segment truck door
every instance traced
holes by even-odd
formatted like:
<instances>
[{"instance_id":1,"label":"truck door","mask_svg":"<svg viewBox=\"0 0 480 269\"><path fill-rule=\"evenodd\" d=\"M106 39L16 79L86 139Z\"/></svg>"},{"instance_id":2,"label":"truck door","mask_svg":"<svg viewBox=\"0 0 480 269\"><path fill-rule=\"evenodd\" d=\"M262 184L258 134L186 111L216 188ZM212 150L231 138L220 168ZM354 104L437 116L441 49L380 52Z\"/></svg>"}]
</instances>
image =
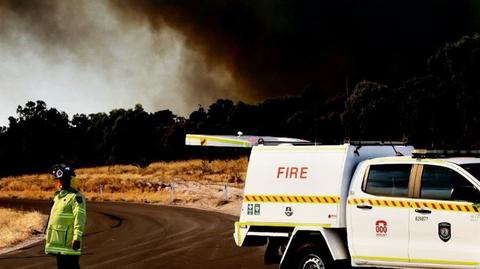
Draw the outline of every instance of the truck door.
<instances>
[{"instance_id":1,"label":"truck door","mask_svg":"<svg viewBox=\"0 0 480 269\"><path fill-rule=\"evenodd\" d=\"M472 183L459 173L447 167L435 165L423 165L420 169L419 176L415 189L415 198L411 204L410 225L410 245L409 250L411 262L421 264L426 267L439 268L464 268L473 267L480 264L480 234L477 230L480 226L480 216L477 209L472 202L460 201L456 197L452 197L452 191L460 189L471 189L474 195L476 190Z\"/></svg>"},{"instance_id":2,"label":"truck door","mask_svg":"<svg viewBox=\"0 0 480 269\"><path fill-rule=\"evenodd\" d=\"M404 263L408 261L409 210L407 201L409 192L410 177L412 168L412 164L380 164L376 165L370 165L364 180L361 190L356 190L354 194L349 198L348 204L350 217L349 224L349 246L352 253L352 258L357 265L368 264L386 265L391 263L392 261Z\"/></svg>"}]
</instances>

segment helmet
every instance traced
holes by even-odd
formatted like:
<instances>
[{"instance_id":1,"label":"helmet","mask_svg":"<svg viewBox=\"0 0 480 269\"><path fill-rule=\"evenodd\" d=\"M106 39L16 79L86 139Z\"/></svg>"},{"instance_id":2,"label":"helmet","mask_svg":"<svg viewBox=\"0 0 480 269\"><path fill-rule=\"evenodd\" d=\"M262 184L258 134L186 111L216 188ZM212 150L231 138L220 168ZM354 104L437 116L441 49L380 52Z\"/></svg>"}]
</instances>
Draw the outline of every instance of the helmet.
<instances>
[{"instance_id":1,"label":"helmet","mask_svg":"<svg viewBox=\"0 0 480 269\"><path fill-rule=\"evenodd\" d=\"M74 171L73 168L70 167L65 165L66 164L57 164L53 166L52 173L55 179L71 179L71 177L76 176Z\"/></svg>"}]
</instances>

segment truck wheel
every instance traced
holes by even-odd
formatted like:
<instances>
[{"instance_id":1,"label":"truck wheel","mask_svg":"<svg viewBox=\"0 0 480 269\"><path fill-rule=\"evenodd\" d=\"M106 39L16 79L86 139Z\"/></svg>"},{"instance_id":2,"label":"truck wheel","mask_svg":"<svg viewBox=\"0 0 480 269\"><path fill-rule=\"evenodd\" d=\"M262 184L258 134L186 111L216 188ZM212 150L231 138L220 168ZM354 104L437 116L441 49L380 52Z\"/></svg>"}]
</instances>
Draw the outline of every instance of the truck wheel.
<instances>
[{"instance_id":1,"label":"truck wheel","mask_svg":"<svg viewBox=\"0 0 480 269\"><path fill-rule=\"evenodd\" d=\"M333 263L331 258L328 254L324 254L320 249L316 248L309 248L301 251L299 257L297 265L298 264L297 268L300 269L328 269L333 268L331 263Z\"/></svg>"},{"instance_id":2,"label":"truck wheel","mask_svg":"<svg viewBox=\"0 0 480 269\"><path fill-rule=\"evenodd\" d=\"M315 254L309 254L303 258L300 262L299 265L299 269L326 269L325 264L321 257Z\"/></svg>"},{"instance_id":3,"label":"truck wheel","mask_svg":"<svg viewBox=\"0 0 480 269\"><path fill-rule=\"evenodd\" d=\"M264 263L268 265L269 264L279 264L283 255L287 242L284 240L276 238L269 238L269 242L266 249L264 257Z\"/></svg>"}]
</instances>

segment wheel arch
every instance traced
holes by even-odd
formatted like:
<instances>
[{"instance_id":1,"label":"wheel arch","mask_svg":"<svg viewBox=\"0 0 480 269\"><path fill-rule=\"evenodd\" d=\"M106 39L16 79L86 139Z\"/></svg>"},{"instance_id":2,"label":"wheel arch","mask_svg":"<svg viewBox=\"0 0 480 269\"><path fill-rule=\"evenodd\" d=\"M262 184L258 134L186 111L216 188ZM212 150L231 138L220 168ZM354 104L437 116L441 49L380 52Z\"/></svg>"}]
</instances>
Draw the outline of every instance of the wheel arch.
<instances>
[{"instance_id":1,"label":"wheel arch","mask_svg":"<svg viewBox=\"0 0 480 269\"><path fill-rule=\"evenodd\" d=\"M302 249L297 248L302 244L306 247L314 247L315 245L320 247L325 246L333 261L346 260L350 258L346 244L346 229L336 229L320 227L296 227L293 232L288 243L285 251L280 263L280 269L287 268L287 265Z\"/></svg>"}]
</instances>

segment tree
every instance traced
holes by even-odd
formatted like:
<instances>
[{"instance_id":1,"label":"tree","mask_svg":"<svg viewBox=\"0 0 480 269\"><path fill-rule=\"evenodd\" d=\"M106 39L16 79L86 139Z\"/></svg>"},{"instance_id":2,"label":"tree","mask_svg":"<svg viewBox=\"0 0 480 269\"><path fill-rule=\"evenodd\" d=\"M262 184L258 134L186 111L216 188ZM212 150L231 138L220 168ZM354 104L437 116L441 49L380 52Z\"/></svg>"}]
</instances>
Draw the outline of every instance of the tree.
<instances>
[{"instance_id":1,"label":"tree","mask_svg":"<svg viewBox=\"0 0 480 269\"><path fill-rule=\"evenodd\" d=\"M459 146L466 146L479 142L478 135L480 131L480 112L478 108L480 104L480 35L476 34L472 36L465 36L453 43L448 43L437 51L436 54L429 58L427 62L427 66L430 73L440 79L441 83L441 87L445 89L446 93L454 104L450 103L455 109L458 124L453 127L459 128L459 134L453 143Z\"/></svg>"},{"instance_id":2,"label":"tree","mask_svg":"<svg viewBox=\"0 0 480 269\"><path fill-rule=\"evenodd\" d=\"M348 127L350 138L356 140L394 140L402 139L403 137L400 125L399 111L400 109L400 100L396 91L384 85L375 82L367 81L362 81L356 85L352 94L347 99L345 104L346 108L343 116L344 122Z\"/></svg>"},{"instance_id":3,"label":"tree","mask_svg":"<svg viewBox=\"0 0 480 269\"><path fill-rule=\"evenodd\" d=\"M217 101L209 106L207 114L207 121L208 125L211 129L210 131L214 130L218 133L223 133L227 134L235 132L233 131L230 125L230 116L234 107L233 101L226 99L218 99Z\"/></svg>"},{"instance_id":4,"label":"tree","mask_svg":"<svg viewBox=\"0 0 480 269\"><path fill-rule=\"evenodd\" d=\"M199 108L195 111L190 114L188 121L188 128L191 132L196 133L200 133L205 132L206 127L205 126L207 123L207 114L204 108L200 105L199 104Z\"/></svg>"},{"instance_id":5,"label":"tree","mask_svg":"<svg viewBox=\"0 0 480 269\"><path fill-rule=\"evenodd\" d=\"M24 107L18 105L17 112L18 118L10 117L8 130L5 134L4 138L6 142L4 148L5 156L9 156L3 162L7 168L7 171L13 172L21 170L22 172L33 171L42 167L48 167L53 163L63 159L68 159L70 154L68 137L69 133L69 126L68 115L53 108L48 108L45 102L41 101L33 102L31 101L26 103Z\"/></svg>"},{"instance_id":6,"label":"tree","mask_svg":"<svg viewBox=\"0 0 480 269\"><path fill-rule=\"evenodd\" d=\"M440 79L431 75L415 78L405 81L398 89L399 94L402 98L400 100L402 105L400 111L402 127L409 142L418 147L434 147L432 146L443 147L450 140L458 134L454 132L457 128L456 117L455 98L451 98L445 88L442 88Z\"/></svg>"}]
</instances>

